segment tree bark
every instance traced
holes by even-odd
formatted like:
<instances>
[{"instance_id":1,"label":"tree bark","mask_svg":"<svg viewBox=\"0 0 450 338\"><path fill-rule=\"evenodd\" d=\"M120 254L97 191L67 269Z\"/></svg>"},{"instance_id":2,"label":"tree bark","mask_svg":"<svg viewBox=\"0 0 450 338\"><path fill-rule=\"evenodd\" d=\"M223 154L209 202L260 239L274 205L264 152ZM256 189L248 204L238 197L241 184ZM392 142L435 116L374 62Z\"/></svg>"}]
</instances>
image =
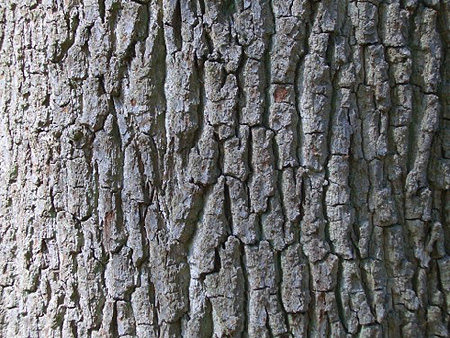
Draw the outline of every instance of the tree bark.
<instances>
[{"instance_id":1,"label":"tree bark","mask_svg":"<svg viewBox=\"0 0 450 338\"><path fill-rule=\"evenodd\" d=\"M0 5L0 201L0 337L445 337L449 335L450 309L450 0L331 1L293 0L1 0Z\"/></svg>"}]
</instances>

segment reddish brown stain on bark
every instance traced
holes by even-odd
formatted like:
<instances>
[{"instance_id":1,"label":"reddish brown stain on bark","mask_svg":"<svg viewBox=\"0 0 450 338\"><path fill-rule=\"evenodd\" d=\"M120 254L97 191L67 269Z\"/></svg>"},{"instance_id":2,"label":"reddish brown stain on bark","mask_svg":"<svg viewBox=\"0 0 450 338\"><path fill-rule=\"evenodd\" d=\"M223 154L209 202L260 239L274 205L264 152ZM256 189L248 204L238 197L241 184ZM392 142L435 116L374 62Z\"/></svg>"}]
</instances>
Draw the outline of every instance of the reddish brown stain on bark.
<instances>
[{"instance_id":1,"label":"reddish brown stain on bark","mask_svg":"<svg viewBox=\"0 0 450 338\"><path fill-rule=\"evenodd\" d=\"M287 89L283 88L277 88L274 93L274 96L275 102L279 103L284 101L286 98L288 93Z\"/></svg>"},{"instance_id":2,"label":"reddish brown stain on bark","mask_svg":"<svg viewBox=\"0 0 450 338\"><path fill-rule=\"evenodd\" d=\"M111 238L112 232L112 225L115 214L113 210L111 210L105 214L104 225L104 236L106 243L105 242L106 246L109 242Z\"/></svg>"}]
</instances>

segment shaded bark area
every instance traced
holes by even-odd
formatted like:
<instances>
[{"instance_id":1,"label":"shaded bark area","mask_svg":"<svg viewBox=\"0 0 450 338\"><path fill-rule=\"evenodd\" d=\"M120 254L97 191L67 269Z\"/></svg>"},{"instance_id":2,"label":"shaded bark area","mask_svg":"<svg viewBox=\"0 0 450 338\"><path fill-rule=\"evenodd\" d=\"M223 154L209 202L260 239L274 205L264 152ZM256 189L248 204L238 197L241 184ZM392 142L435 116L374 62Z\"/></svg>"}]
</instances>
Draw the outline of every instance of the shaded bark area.
<instances>
[{"instance_id":1,"label":"shaded bark area","mask_svg":"<svg viewBox=\"0 0 450 338\"><path fill-rule=\"evenodd\" d=\"M333 1L291 0L139 0L2 0L0 4L0 337L399 337L448 336L450 312L450 61L450 2L446 0Z\"/></svg>"}]
</instances>

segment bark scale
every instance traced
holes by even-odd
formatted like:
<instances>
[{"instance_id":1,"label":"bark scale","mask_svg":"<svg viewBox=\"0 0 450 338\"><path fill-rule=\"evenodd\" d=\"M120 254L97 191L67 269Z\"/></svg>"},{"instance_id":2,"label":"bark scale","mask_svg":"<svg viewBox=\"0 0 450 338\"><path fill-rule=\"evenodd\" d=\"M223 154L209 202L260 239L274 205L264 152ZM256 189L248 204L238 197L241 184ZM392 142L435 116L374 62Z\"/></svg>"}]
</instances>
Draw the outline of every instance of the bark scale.
<instances>
[{"instance_id":1,"label":"bark scale","mask_svg":"<svg viewBox=\"0 0 450 338\"><path fill-rule=\"evenodd\" d=\"M3 0L0 4L0 321L0 337L399 337L448 336L450 312L450 59L450 2L446 0L333 1L291 0L139 0Z\"/></svg>"}]
</instances>

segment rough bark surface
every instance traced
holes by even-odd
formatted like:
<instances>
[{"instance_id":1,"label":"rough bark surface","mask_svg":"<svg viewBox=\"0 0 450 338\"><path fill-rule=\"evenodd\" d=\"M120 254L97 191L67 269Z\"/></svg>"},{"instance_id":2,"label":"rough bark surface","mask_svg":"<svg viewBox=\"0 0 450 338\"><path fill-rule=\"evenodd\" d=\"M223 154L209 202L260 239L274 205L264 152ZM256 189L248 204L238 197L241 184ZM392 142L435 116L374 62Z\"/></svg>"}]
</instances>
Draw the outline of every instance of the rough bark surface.
<instances>
[{"instance_id":1,"label":"rough bark surface","mask_svg":"<svg viewBox=\"0 0 450 338\"><path fill-rule=\"evenodd\" d=\"M373 0L369 1L255 0L1 0L0 5L0 337L447 337L449 333L450 303L450 0Z\"/></svg>"}]
</instances>

